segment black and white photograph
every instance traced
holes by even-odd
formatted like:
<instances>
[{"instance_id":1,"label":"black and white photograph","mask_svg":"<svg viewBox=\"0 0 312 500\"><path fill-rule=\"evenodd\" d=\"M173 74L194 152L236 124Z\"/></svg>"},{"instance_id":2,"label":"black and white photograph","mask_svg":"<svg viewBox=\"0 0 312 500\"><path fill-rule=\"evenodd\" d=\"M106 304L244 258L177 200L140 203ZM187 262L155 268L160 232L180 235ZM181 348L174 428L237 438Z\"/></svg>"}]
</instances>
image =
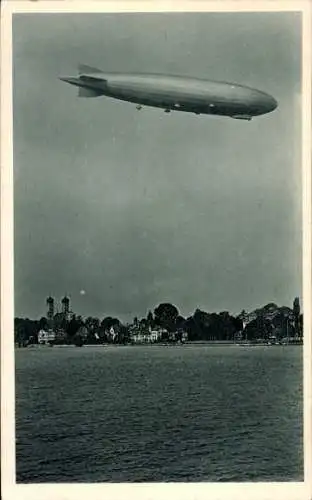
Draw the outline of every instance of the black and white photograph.
<instances>
[{"instance_id":1,"label":"black and white photograph","mask_svg":"<svg viewBox=\"0 0 312 500\"><path fill-rule=\"evenodd\" d=\"M74 2L38 2L5 4L10 13L11 42L7 75L12 95L6 93L12 113L4 140L9 160L2 160L2 232L9 237L2 245L2 286L2 358L6 384L13 383L12 395L3 398L2 412L14 436L2 446L6 471L11 456L14 485L126 484L140 483L186 485L191 497L192 485L277 484L307 488L307 470L305 398L311 385L306 374L310 366L310 255L305 246L309 243L309 165L304 138L309 136L308 48L306 17L310 15L309 2L282 2L263 2L263 8L236 8L237 2L220 2L224 7L190 9L98 8L75 9ZM5 220L3 209L13 211Z\"/></svg>"}]
</instances>

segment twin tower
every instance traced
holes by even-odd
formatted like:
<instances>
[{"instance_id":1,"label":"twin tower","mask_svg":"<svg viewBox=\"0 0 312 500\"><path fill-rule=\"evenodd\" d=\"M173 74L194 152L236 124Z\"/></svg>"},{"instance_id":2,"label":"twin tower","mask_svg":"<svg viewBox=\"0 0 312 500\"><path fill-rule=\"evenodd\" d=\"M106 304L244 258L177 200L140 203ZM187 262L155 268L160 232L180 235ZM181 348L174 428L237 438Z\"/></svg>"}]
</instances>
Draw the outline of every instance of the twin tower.
<instances>
[{"instance_id":1,"label":"twin tower","mask_svg":"<svg viewBox=\"0 0 312 500\"><path fill-rule=\"evenodd\" d=\"M47 315L47 319L51 322L52 322L55 316L56 309L55 305L55 301L53 297L49 296L46 301L46 302L48 308ZM66 296L64 296L61 301L61 312L60 314L65 318L63 319L68 319L70 315L70 299Z\"/></svg>"}]
</instances>

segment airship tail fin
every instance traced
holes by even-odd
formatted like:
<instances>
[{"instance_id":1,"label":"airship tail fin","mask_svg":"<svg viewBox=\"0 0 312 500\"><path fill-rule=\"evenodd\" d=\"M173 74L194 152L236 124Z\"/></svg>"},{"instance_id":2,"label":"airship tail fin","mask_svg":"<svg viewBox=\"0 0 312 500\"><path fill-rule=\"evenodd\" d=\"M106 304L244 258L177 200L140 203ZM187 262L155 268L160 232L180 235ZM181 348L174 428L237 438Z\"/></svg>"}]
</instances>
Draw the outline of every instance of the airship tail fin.
<instances>
[{"instance_id":1,"label":"airship tail fin","mask_svg":"<svg viewBox=\"0 0 312 500\"><path fill-rule=\"evenodd\" d=\"M92 67L87 65L81 64L78 65L78 70L79 74L90 73L102 73L102 71L100 69Z\"/></svg>"},{"instance_id":2,"label":"airship tail fin","mask_svg":"<svg viewBox=\"0 0 312 500\"><path fill-rule=\"evenodd\" d=\"M98 97L104 94L96 89L94 89L83 87L79 87L78 92L78 96L81 97L87 98Z\"/></svg>"}]
</instances>

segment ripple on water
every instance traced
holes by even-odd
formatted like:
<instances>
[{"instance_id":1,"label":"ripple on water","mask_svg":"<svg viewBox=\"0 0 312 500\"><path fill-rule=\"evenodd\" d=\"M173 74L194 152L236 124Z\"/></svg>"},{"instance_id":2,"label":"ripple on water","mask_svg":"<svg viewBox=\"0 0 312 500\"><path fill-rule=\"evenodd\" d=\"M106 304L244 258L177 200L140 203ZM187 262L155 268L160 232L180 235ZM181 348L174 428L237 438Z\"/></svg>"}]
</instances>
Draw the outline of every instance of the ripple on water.
<instances>
[{"instance_id":1,"label":"ripple on water","mask_svg":"<svg viewBox=\"0 0 312 500\"><path fill-rule=\"evenodd\" d=\"M196 346L170 349L155 347L20 350L16 351L17 482L43 482L214 481L257 481L303 480L302 408L302 352L300 347L240 349L229 346L220 347Z\"/></svg>"}]
</instances>

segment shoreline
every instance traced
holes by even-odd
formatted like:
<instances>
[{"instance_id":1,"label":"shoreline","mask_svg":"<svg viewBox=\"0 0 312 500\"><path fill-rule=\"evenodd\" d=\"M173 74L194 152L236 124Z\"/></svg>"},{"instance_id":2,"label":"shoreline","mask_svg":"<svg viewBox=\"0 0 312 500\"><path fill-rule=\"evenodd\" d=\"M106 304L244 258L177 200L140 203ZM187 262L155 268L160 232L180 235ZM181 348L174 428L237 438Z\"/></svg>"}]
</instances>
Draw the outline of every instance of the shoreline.
<instances>
[{"instance_id":1,"label":"shoreline","mask_svg":"<svg viewBox=\"0 0 312 500\"><path fill-rule=\"evenodd\" d=\"M166 343L162 342L154 343L138 343L116 344L85 344L81 346L77 346L73 344L61 344L57 345L37 344L33 344L26 346L15 346L15 350L25 349L29 349L66 348L114 348L137 347L160 347L175 348L203 346L218 347L226 346L250 348L259 347L284 347L303 346L303 342L293 343L274 344L262 343L244 343L225 341L193 341L195 342L175 343Z\"/></svg>"}]
</instances>

